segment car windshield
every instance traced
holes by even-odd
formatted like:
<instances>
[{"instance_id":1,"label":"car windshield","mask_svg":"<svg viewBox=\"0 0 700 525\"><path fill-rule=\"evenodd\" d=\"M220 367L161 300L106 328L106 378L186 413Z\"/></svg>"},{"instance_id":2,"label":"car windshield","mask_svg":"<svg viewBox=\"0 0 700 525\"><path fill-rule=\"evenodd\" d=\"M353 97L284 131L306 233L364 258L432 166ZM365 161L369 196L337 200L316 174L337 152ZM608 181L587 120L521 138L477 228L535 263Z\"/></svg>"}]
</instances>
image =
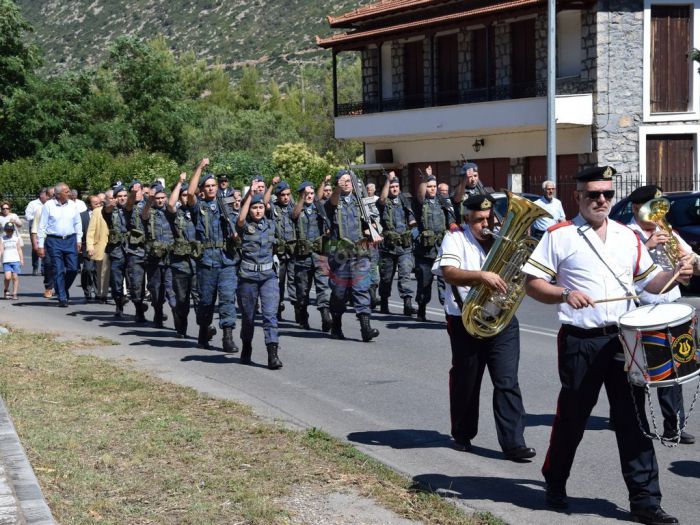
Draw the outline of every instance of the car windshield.
<instances>
[{"instance_id":1,"label":"car windshield","mask_svg":"<svg viewBox=\"0 0 700 525\"><path fill-rule=\"evenodd\" d=\"M687 197L676 199L671 202L671 207L666 219L672 226L677 228L684 226L700 224L700 195L692 195Z\"/></svg>"}]
</instances>

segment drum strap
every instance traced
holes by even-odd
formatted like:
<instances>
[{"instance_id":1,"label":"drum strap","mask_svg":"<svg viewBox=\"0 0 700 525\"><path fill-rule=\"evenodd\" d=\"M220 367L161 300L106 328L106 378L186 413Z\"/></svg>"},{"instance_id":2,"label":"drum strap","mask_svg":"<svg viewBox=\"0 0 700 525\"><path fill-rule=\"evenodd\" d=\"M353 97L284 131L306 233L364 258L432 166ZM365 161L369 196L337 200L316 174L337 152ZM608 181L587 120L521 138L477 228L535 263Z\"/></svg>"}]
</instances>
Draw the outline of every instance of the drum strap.
<instances>
[{"instance_id":1,"label":"drum strap","mask_svg":"<svg viewBox=\"0 0 700 525\"><path fill-rule=\"evenodd\" d=\"M583 230L583 226L579 226L577 230L579 234L586 242L592 250L604 265L611 273L617 281L628 296L635 296L634 292L630 289L628 285L620 279L619 275L615 272L601 255L594 245L591 241L586 234L586 231L593 231L590 227L585 231ZM640 305L639 301L635 299L633 303L637 306Z\"/></svg>"}]
</instances>

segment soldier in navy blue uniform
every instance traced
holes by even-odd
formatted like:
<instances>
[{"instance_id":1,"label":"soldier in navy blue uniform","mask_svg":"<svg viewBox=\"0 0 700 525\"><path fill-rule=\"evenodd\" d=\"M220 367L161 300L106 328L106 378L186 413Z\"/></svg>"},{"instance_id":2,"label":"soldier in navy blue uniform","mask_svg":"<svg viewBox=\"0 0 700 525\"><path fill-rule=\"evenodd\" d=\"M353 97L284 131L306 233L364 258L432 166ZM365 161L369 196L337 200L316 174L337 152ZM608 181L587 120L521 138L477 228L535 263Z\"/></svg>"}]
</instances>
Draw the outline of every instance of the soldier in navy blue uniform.
<instances>
[{"instance_id":1,"label":"soldier in navy blue uniform","mask_svg":"<svg viewBox=\"0 0 700 525\"><path fill-rule=\"evenodd\" d=\"M123 314L123 307L128 301L123 292L127 261L126 250L126 244L128 232L127 221L124 211L128 197L127 190L119 181L113 188L113 199L107 202L101 211L109 229L108 242L104 252L109 256L110 266L110 292L116 306L115 316L120 319Z\"/></svg>"},{"instance_id":2,"label":"soldier in navy blue uniform","mask_svg":"<svg viewBox=\"0 0 700 525\"><path fill-rule=\"evenodd\" d=\"M230 197L233 193L233 189L229 187L229 183L228 176L224 174L217 175L218 186L219 184L218 196L224 198Z\"/></svg>"},{"instance_id":3,"label":"soldier in navy blue uniform","mask_svg":"<svg viewBox=\"0 0 700 525\"><path fill-rule=\"evenodd\" d=\"M279 298L278 318L281 319L281 314L284 309L285 288L290 301L295 308L295 322L300 323L299 311L296 305L296 291L293 280L294 272L294 262L293 257L296 241L296 232L291 216L294 205L291 199L291 189L288 183L275 176L265 194L265 204L274 223L277 241L276 248L276 255L278 260ZM276 198L272 205L268 206L273 190Z\"/></svg>"},{"instance_id":4,"label":"soldier in navy blue uniform","mask_svg":"<svg viewBox=\"0 0 700 525\"><path fill-rule=\"evenodd\" d=\"M305 181L297 188L298 200L292 212L292 218L296 227L297 238L294 261L294 281L296 288L296 304L297 316L302 327L309 330L308 317L308 309L311 286L315 283L316 295L316 305L321 315L322 323L322 329L325 333L331 329L332 323L329 307L330 297L330 289L324 263L321 258L323 236L328 226L322 208L316 198L313 183Z\"/></svg>"},{"instance_id":5,"label":"soldier in navy blue uniform","mask_svg":"<svg viewBox=\"0 0 700 525\"><path fill-rule=\"evenodd\" d=\"M196 312L199 305L199 298L196 280L196 259L202 256L202 244L196 240L196 234L190 208L187 205L189 185L186 181L186 173L181 173L179 178L171 193L168 203L166 215L172 226L174 238L170 259L175 306L172 308L174 325L178 338L187 337L188 317L192 297ZM209 339L215 335L215 328L209 326Z\"/></svg>"},{"instance_id":6,"label":"soldier in navy blue uniform","mask_svg":"<svg viewBox=\"0 0 700 525\"><path fill-rule=\"evenodd\" d=\"M279 304L279 285L273 260L276 241L275 228L273 221L265 217L265 208L264 197L255 191L257 183L253 183L242 203L241 211L237 221L238 234L241 239L241 256L238 291L242 314L241 338L242 342L241 363L250 364L252 355L252 341L254 330L255 309L259 298L263 324L263 328L268 357L268 368L274 370L282 367L282 363L278 356L278 328L277 311Z\"/></svg>"},{"instance_id":7,"label":"soldier in navy blue uniform","mask_svg":"<svg viewBox=\"0 0 700 525\"><path fill-rule=\"evenodd\" d=\"M381 306L381 313L390 314L388 303L391 292L392 282L398 268L398 287L399 293L404 303L404 314L409 316L417 312L411 302L412 292L409 287L410 279L414 264L412 249L413 244L412 229L417 224L407 199L401 194L399 181L393 170L388 175L378 200L377 205L381 218L383 240L380 246L380 258L379 263L380 281L379 290Z\"/></svg>"},{"instance_id":8,"label":"soldier in navy blue uniform","mask_svg":"<svg viewBox=\"0 0 700 525\"><path fill-rule=\"evenodd\" d=\"M151 186L151 193L149 198L145 203L140 214L145 226L146 236L146 264L147 286L150 293L151 301L154 311L153 325L160 329L163 325L163 307L167 298L170 308L175 309L175 300L172 288L172 273L170 267L170 258L174 240L172 225L167 216L166 201L167 197L163 186L159 182Z\"/></svg>"},{"instance_id":9,"label":"soldier in navy blue uniform","mask_svg":"<svg viewBox=\"0 0 700 525\"><path fill-rule=\"evenodd\" d=\"M426 170L427 178L423 180L419 186L416 197L415 214L418 224L419 235L414 248L415 262L415 273L417 282L416 299L418 306L418 319L426 322L426 307L431 298L433 277L431 270L446 230L452 222L456 222L443 198L437 195L437 181L432 175L432 170L429 165ZM437 277L439 302L444 305L445 282L441 277Z\"/></svg>"},{"instance_id":10,"label":"soldier in navy blue uniform","mask_svg":"<svg viewBox=\"0 0 700 525\"><path fill-rule=\"evenodd\" d=\"M145 260L146 256L145 245L146 238L144 225L140 215L144 204L142 184L137 180L133 180L129 186L129 193L124 211L128 232L125 250L127 261L127 286L136 311L135 322L142 323L146 321L145 316L148 306L144 303L145 287Z\"/></svg>"},{"instance_id":11,"label":"soldier in navy blue uniform","mask_svg":"<svg viewBox=\"0 0 700 525\"><path fill-rule=\"evenodd\" d=\"M370 281L370 255L368 235L368 225L362 222L359 199L353 192L351 174L346 170L339 170L336 175L336 186L324 207L330 222L330 240L327 252L329 268L329 282L331 289L330 307L332 318L331 335L337 339L345 339L342 329L342 316L346 309L346 302L349 294L360 323L363 342L368 342L379 335L379 331L370 326L371 310L371 303L369 291Z\"/></svg>"},{"instance_id":12,"label":"soldier in navy blue uniform","mask_svg":"<svg viewBox=\"0 0 700 525\"><path fill-rule=\"evenodd\" d=\"M201 182L199 187L203 194L203 198L198 198L193 192L189 192L187 201L195 228L196 238L202 245L202 256L197 262L197 283L199 288L200 302L197 314L197 322L199 326L198 347L209 348L209 328L213 319L215 303L218 295L219 307L219 326L223 331L223 352L234 353L239 351L233 339L233 329L236 323L236 311L235 300L237 285L237 267L239 257L236 245L237 236L230 212L218 204L217 197L218 186L212 174L202 175L202 171L209 163L209 159L205 158L198 164L189 186L195 188Z\"/></svg>"}]
</instances>

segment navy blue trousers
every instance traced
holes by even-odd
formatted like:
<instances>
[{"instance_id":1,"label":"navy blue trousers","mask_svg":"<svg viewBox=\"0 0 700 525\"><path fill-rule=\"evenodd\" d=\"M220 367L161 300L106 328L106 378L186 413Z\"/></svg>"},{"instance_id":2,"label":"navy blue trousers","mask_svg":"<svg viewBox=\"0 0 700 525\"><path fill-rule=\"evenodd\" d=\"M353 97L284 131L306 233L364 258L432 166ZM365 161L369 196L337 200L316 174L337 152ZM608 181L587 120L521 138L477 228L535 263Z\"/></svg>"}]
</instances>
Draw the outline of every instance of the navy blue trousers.
<instances>
[{"instance_id":1,"label":"navy blue trousers","mask_svg":"<svg viewBox=\"0 0 700 525\"><path fill-rule=\"evenodd\" d=\"M277 311L279 304L279 281L275 275L262 281L255 281L243 278L240 279L238 290L239 302L241 309L241 340L245 343L251 342L254 334L254 328L255 308L259 296L260 299L260 307L262 318L265 344L278 343L278 326Z\"/></svg>"},{"instance_id":2,"label":"navy blue trousers","mask_svg":"<svg viewBox=\"0 0 700 525\"><path fill-rule=\"evenodd\" d=\"M236 290L238 285L237 266L233 265L220 267L209 267L201 265L197 267L197 283L200 301L197 311L197 322L199 326L208 326L212 324L215 304L218 296L219 312L219 328L234 328L236 324Z\"/></svg>"},{"instance_id":3,"label":"navy blue trousers","mask_svg":"<svg viewBox=\"0 0 700 525\"><path fill-rule=\"evenodd\" d=\"M46 252L46 257L50 259L54 275L54 285L59 301L64 302L68 301L69 297L69 290L73 283L78 273L79 267L78 258L78 254L75 235L65 240L46 236L44 245Z\"/></svg>"}]
</instances>

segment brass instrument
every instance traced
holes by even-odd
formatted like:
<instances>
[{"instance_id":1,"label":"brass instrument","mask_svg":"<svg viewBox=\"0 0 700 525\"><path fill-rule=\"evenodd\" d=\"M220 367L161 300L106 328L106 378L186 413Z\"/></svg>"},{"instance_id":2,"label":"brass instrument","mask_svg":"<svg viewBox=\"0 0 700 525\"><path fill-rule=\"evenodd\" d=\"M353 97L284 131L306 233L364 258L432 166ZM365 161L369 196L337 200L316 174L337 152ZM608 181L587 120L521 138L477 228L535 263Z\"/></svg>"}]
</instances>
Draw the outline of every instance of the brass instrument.
<instances>
[{"instance_id":1,"label":"brass instrument","mask_svg":"<svg viewBox=\"0 0 700 525\"><path fill-rule=\"evenodd\" d=\"M538 218L551 216L547 211L527 199L506 191L508 202L507 210L502 223L502 228L498 234L492 234L496 239L481 270L497 273L507 284L507 292L503 294L492 290L483 284L472 287L467 296L462 309L462 321L468 333L477 338L486 338L495 336L508 325L525 295L525 275L521 270L536 246L538 241L526 235L528 228Z\"/></svg>"},{"instance_id":2,"label":"brass instrument","mask_svg":"<svg viewBox=\"0 0 700 525\"><path fill-rule=\"evenodd\" d=\"M667 269L675 267L682 257L682 252L678 240L673 234L672 228L666 219L666 215L670 209L671 204L669 200L660 196L643 204L640 208L638 213L640 220L647 222L652 222L656 224L668 234L668 239L661 250L657 250L667 257L668 261ZM663 267L665 267L665 261L655 261Z\"/></svg>"}]
</instances>

